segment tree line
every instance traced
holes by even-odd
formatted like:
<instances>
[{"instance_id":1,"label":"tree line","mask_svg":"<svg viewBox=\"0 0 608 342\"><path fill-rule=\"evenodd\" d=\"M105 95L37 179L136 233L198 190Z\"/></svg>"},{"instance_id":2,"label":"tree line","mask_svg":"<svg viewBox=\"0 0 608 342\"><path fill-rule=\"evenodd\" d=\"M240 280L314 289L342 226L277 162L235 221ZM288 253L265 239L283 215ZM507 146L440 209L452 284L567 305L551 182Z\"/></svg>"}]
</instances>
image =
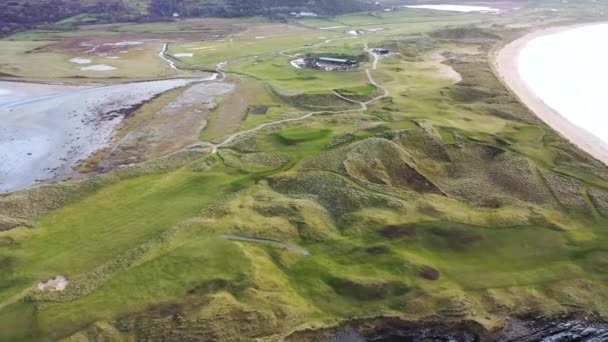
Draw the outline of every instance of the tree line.
<instances>
[{"instance_id":1,"label":"tree line","mask_svg":"<svg viewBox=\"0 0 608 342\"><path fill-rule=\"evenodd\" d=\"M148 13L137 13L123 0L0 0L0 36L7 35L13 32L37 27L50 25L80 14L86 14L94 16L97 22L116 22L137 20L144 21L165 20L172 17L176 13L183 17L238 17L257 16L280 17L295 11L310 11L325 15L332 15L367 10L373 7L371 0L149 0Z\"/></svg>"},{"instance_id":2,"label":"tree line","mask_svg":"<svg viewBox=\"0 0 608 342\"><path fill-rule=\"evenodd\" d=\"M149 7L149 11L151 15L159 17L169 17L178 12L179 16L194 17L239 17L263 15L266 16L273 16L290 13L296 11L310 11L325 15L333 15L351 12L369 10L372 6L369 1L357 0L227 0L214 2L197 0L151 0Z\"/></svg>"},{"instance_id":3,"label":"tree line","mask_svg":"<svg viewBox=\"0 0 608 342\"><path fill-rule=\"evenodd\" d=\"M0 35L16 31L54 23L79 14L88 13L94 14L109 21L117 21L123 19L128 10L122 0L100 0L91 2L78 0L2 0L0 3Z\"/></svg>"}]
</instances>

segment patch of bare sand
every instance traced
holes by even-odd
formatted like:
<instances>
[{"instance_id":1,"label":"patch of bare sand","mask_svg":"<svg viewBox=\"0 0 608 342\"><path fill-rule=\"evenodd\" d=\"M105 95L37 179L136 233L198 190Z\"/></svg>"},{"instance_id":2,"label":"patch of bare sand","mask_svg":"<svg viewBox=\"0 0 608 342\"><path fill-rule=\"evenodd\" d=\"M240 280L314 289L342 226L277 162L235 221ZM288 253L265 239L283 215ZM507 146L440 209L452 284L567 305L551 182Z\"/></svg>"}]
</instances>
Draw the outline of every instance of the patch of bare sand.
<instances>
[{"instance_id":1,"label":"patch of bare sand","mask_svg":"<svg viewBox=\"0 0 608 342\"><path fill-rule=\"evenodd\" d=\"M45 282L42 282L38 284L37 289L40 291L62 291L66 289L69 283L65 276L59 275Z\"/></svg>"}]
</instances>

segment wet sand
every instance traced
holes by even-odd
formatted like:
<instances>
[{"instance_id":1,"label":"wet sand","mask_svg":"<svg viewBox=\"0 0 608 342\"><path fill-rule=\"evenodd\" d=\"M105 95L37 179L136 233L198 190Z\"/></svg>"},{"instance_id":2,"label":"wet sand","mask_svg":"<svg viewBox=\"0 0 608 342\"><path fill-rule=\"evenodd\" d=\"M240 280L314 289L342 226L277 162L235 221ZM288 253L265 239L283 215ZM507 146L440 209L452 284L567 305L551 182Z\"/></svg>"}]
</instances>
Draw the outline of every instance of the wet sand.
<instances>
[{"instance_id":1,"label":"wet sand","mask_svg":"<svg viewBox=\"0 0 608 342\"><path fill-rule=\"evenodd\" d=\"M121 112L150 99L157 95L172 89L190 84L196 80L173 80L155 81L96 87L70 87L24 83L0 82L3 95L0 99L0 176L0 193L18 190L44 181L65 179L77 175L73 168L79 161L107 146L114 132L125 118Z\"/></svg>"},{"instance_id":2,"label":"wet sand","mask_svg":"<svg viewBox=\"0 0 608 342\"><path fill-rule=\"evenodd\" d=\"M587 25L558 27L541 30L527 35L510 43L497 53L494 60L496 69L505 83L518 97L524 104L542 120L570 141L599 160L608 165L608 144L587 131L579 127L565 118L558 112L549 106L530 89L521 76L518 69L518 56L528 43L536 38L546 35L558 33Z\"/></svg>"}]
</instances>

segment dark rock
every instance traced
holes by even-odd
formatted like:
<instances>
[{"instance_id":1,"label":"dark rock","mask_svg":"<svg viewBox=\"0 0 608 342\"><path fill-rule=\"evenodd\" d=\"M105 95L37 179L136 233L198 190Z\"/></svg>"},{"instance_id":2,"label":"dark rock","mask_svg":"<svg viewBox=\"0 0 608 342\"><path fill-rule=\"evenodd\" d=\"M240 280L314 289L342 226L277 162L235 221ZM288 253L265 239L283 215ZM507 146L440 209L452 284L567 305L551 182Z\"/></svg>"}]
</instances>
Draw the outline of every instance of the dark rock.
<instances>
[{"instance_id":1,"label":"dark rock","mask_svg":"<svg viewBox=\"0 0 608 342\"><path fill-rule=\"evenodd\" d=\"M287 337L285 341L360 342L364 341L375 342L608 342L608 323L603 322L596 318L591 319L574 315L558 317L534 317L512 318L508 320L503 329L495 332L490 332L477 322L468 320L458 321L425 321L406 321L396 318L379 318L364 320L354 320L344 325L336 327L316 330L309 330L297 332Z\"/></svg>"},{"instance_id":2,"label":"dark rock","mask_svg":"<svg viewBox=\"0 0 608 342\"><path fill-rule=\"evenodd\" d=\"M436 269L432 267L428 266L422 266L420 269L419 274L422 278L433 281L438 280L440 277L440 272Z\"/></svg>"}]
</instances>

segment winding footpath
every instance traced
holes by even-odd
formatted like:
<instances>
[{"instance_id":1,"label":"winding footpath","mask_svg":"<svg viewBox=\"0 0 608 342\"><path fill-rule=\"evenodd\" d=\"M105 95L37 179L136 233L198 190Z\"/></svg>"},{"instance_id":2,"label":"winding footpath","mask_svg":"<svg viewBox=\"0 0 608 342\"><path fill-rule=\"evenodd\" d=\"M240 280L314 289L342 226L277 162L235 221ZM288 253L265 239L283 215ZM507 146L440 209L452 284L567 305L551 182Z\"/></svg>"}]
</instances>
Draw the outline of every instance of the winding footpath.
<instances>
[{"instance_id":1,"label":"winding footpath","mask_svg":"<svg viewBox=\"0 0 608 342\"><path fill-rule=\"evenodd\" d=\"M168 63L171 69L175 70L179 70L176 66L174 61L167 57L168 47L168 43L164 43L162 50L159 53L159 57Z\"/></svg>"}]
</instances>

